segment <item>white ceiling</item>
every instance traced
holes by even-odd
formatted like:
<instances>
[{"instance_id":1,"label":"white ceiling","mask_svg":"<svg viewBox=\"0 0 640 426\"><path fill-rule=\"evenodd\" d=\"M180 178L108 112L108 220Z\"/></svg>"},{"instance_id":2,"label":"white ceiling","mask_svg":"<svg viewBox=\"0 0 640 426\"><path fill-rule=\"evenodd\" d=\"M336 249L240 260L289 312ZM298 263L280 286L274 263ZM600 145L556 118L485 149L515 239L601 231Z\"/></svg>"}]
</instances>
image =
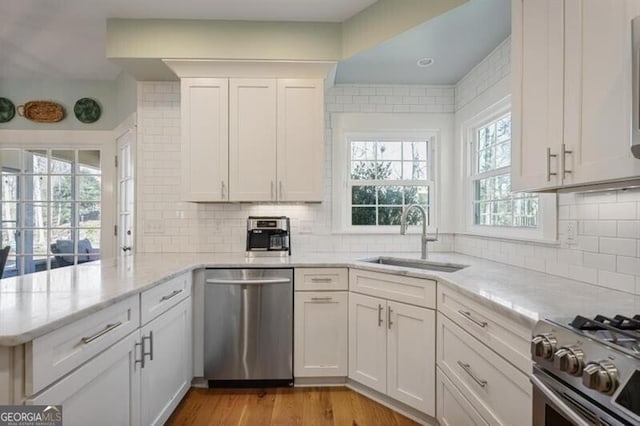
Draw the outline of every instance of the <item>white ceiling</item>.
<instances>
[{"instance_id":1,"label":"white ceiling","mask_svg":"<svg viewBox=\"0 0 640 426\"><path fill-rule=\"evenodd\" d=\"M470 0L469 2L393 38L377 46L339 63L336 79L336 83L377 83L400 84L455 84L511 33L511 17L510 0ZM418 68L415 61L424 57L432 57L436 61L430 68Z\"/></svg>"},{"instance_id":2,"label":"white ceiling","mask_svg":"<svg viewBox=\"0 0 640 426\"><path fill-rule=\"evenodd\" d=\"M210 19L233 20L342 22L377 1L375 0L45 0L3 1L0 16L0 78L30 78L100 80L110 80L116 77L120 69L105 58L106 19L111 17L120 18Z\"/></svg>"}]
</instances>

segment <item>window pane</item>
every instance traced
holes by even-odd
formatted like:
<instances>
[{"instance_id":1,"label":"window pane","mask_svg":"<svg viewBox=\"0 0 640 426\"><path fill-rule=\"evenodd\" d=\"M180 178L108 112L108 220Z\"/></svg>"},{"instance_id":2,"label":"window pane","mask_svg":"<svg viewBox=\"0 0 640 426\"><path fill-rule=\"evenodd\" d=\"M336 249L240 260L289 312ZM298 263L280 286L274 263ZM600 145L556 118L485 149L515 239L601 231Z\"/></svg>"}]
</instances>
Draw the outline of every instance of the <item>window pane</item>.
<instances>
[{"instance_id":1,"label":"window pane","mask_svg":"<svg viewBox=\"0 0 640 426\"><path fill-rule=\"evenodd\" d=\"M376 225L376 207L352 207L352 225Z\"/></svg>"},{"instance_id":2,"label":"window pane","mask_svg":"<svg viewBox=\"0 0 640 426\"><path fill-rule=\"evenodd\" d=\"M25 176L24 178L23 199L27 200L46 201L48 198L48 177L36 175L37 176Z\"/></svg>"},{"instance_id":3,"label":"window pane","mask_svg":"<svg viewBox=\"0 0 640 426\"><path fill-rule=\"evenodd\" d=\"M387 141L382 142L378 142L377 145L378 151L377 156L377 160L403 160L402 143L394 141L393 142Z\"/></svg>"},{"instance_id":4,"label":"window pane","mask_svg":"<svg viewBox=\"0 0 640 426\"><path fill-rule=\"evenodd\" d=\"M51 176L51 196L53 201L72 201L73 197L73 191L72 176Z\"/></svg>"},{"instance_id":5,"label":"window pane","mask_svg":"<svg viewBox=\"0 0 640 426\"><path fill-rule=\"evenodd\" d=\"M101 212L100 209L101 204L97 202L79 202L78 205L78 216L79 214L78 223L78 227L100 227Z\"/></svg>"},{"instance_id":6,"label":"window pane","mask_svg":"<svg viewBox=\"0 0 640 426\"><path fill-rule=\"evenodd\" d=\"M48 242L47 237L47 229L26 229L22 231L23 237L23 253L28 254L34 253L37 254L47 254L47 246Z\"/></svg>"},{"instance_id":7,"label":"window pane","mask_svg":"<svg viewBox=\"0 0 640 426\"><path fill-rule=\"evenodd\" d=\"M502 143L496 146L496 163L495 168L506 167L510 165L511 155L510 149L511 145L509 141L505 143Z\"/></svg>"},{"instance_id":8,"label":"window pane","mask_svg":"<svg viewBox=\"0 0 640 426\"><path fill-rule=\"evenodd\" d=\"M377 174L379 180L398 180L402 179L402 162L395 161L376 162Z\"/></svg>"},{"instance_id":9,"label":"window pane","mask_svg":"<svg viewBox=\"0 0 640 426\"><path fill-rule=\"evenodd\" d=\"M23 204L24 214L24 227L33 227L44 228L48 227L48 203L40 203L34 202L30 203L28 202Z\"/></svg>"},{"instance_id":10,"label":"window pane","mask_svg":"<svg viewBox=\"0 0 640 426\"><path fill-rule=\"evenodd\" d=\"M78 201L99 201L101 197L101 176L78 176L79 184L79 188Z\"/></svg>"},{"instance_id":11,"label":"window pane","mask_svg":"<svg viewBox=\"0 0 640 426\"><path fill-rule=\"evenodd\" d=\"M377 167L375 162L363 161L356 162L351 162L351 179L356 180L373 180L377 179Z\"/></svg>"},{"instance_id":12,"label":"window pane","mask_svg":"<svg viewBox=\"0 0 640 426\"><path fill-rule=\"evenodd\" d=\"M17 212L18 204L13 202L9 203L0 203L0 215L2 227L6 227L8 226L15 227L17 223Z\"/></svg>"},{"instance_id":13,"label":"window pane","mask_svg":"<svg viewBox=\"0 0 640 426\"><path fill-rule=\"evenodd\" d=\"M18 175L6 172L2 172L2 185L1 189L0 198L3 201L17 201L18 197Z\"/></svg>"},{"instance_id":14,"label":"window pane","mask_svg":"<svg viewBox=\"0 0 640 426\"><path fill-rule=\"evenodd\" d=\"M51 155L51 161L50 165L52 174L68 174L72 173L72 165L75 160L75 152L71 150L66 150L62 151L54 150Z\"/></svg>"},{"instance_id":15,"label":"window pane","mask_svg":"<svg viewBox=\"0 0 640 426\"><path fill-rule=\"evenodd\" d=\"M69 229L51 229L51 235L49 243L50 252L55 256L52 262L52 268L66 266L74 264L75 255L74 254L76 250L75 243L72 237L73 231Z\"/></svg>"},{"instance_id":16,"label":"window pane","mask_svg":"<svg viewBox=\"0 0 640 426\"><path fill-rule=\"evenodd\" d=\"M478 163L477 168L478 166L478 173L483 173L494 169L494 149L490 147L483 150L479 151L477 155Z\"/></svg>"},{"instance_id":17,"label":"window pane","mask_svg":"<svg viewBox=\"0 0 640 426\"><path fill-rule=\"evenodd\" d=\"M82 150L78 152L78 174L100 174L100 150Z\"/></svg>"},{"instance_id":18,"label":"window pane","mask_svg":"<svg viewBox=\"0 0 640 426\"><path fill-rule=\"evenodd\" d=\"M21 151L13 149L0 149L0 166L3 172L8 172L19 173L22 169L20 159Z\"/></svg>"},{"instance_id":19,"label":"window pane","mask_svg":"<svg viewBox=\"0 0 640 426\"><path fill-rule=\"evenodd\" d=\"M50 226L56 228L66 227L70 227L72 223L73 211L73 203L67 202L57 202L55 203L51 203L51 219Z\"/></svg>"},{"instance_id":20,"label":"window pane","mask_svg":"<svg viewBox=\"0 0 640 426\"><path fill-rule=\"evenodd\" d=\"M510 140L511 136L511 116L509 115L501 119L497 122L496 127L497 139L499 142L502 141Z\"/></svg>"},{"instance_id":21,"label":"window pane","mask_svg":"<svg viewBox=\"0 0 640 426\"><path fill-rule=\"evenodd\" d=\"M0 235L2 247L11 246L10 254L15 254L16 246L16 237L17 239L16 229L2 227L0 230Z\"/></svg>"},{"instance_id":22,"label":"window pane","mask_svg":"<svg viewBox=\"0 0 640 426\"><path fill-rule=\"evenodd\" d=\"M407 216L407 224L410 225L415 225L422 224L422 213L417 210L418 209L412 209ZM427 225L429 225L430 221L430 212L428 208L426 209L427 221Z\"/></svg>"},{"instance_id":23,"label":"window pane","mask_svg":"<svg viewBox=\"0 0 640 426\"><path fill-rule=\"evenodd\" d=\"M378 205L403 205L403 192L402 187L394 186L382 186L377 188L378 192Z\"/></svg>"},{"instance_id":24,"label":"window pane","mask_svg":"<svg viewBox=\"0 0 640 426\"><path fill-rule=\"evenodd\" d=\"M79 255L78 262L81 263L85 261L89 261L98 260L100 257L100 230L98 227L93 229L79 229L78 253Z\"/></svg>"},{"instance_id":25,"label":"window pane","mask_svg":"<svg viewBox=\"0 0 640 426\"><path fill-rule=\"evenodd\" d=\"M378 225L384 226L387 225L400 225L400 220L402 213L402 207L380 207L378 210Z\"/></svg>"},{"instance_id":26,"label":"window pane","mask_svg":"<svg viewBox=\"0 0 640 426\"><path fill-rule=\"evenodd\" d=\"M24 166L25 173L34 174L44 174L48 173L48 169L47 150L24 150Z\"/></svg>"},{"instance_id":27,"label":"window pane","mask_svg":"<svg viewBox=\"0 0 640 426\"><path fill-rule=\"evenodd\" d=\"M404 161L403 164L403 179L408 180L425 180L428 178L427 171L427 162L409 161Z\"/></svg>"},{"instance_id":28,"label":"window pane","mask_svg":"<svg viewBox=\"0 0 640 426\"><path fill-rule=\"evenodd\" d=\"M408 186L404 188L405 205L415 204L419 204L424 206L429 204L429 188L425 186Z\"/></svg>"},{"instance_id":29,"label":"window pane","mask_svg":"<svg viewBox=\"0 0 640 426\"><path fill-rule=\"evenodd\" d=\"M374 186L352 186L352 205L376 205L376 194Z\"/></svg>"},{"instance_id":30,"label":"window pane","mask_svg":"<svg viewBox=\"0 0 640 426\"><path fill-rule=\"evenodd\" d=\"M403 159L406 161L427 161L427 147L428 143L425 141L418 142L403 142Z\"/></svg>"}]
</instances>

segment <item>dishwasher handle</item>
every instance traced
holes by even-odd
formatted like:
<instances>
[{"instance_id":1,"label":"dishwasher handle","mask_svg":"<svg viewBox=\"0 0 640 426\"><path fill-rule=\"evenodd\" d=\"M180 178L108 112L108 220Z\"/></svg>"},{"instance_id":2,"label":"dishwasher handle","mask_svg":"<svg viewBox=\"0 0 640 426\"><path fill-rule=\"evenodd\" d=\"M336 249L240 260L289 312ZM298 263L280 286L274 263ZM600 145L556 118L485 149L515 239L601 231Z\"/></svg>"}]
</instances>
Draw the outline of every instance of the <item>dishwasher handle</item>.
<instances>
[{"instance_id":1,"label":"dishwasher handle","mask_svg":"<svg viewBox=\"0 0 640 426\"><path fill-rule=\"evenodd\" d=\"M260 279L219 279L209 278L204 281L208 284L229 285L255 285L278 284L287 284L291 283L291 279L287 278Z\"/></svg>"}]
</instances>

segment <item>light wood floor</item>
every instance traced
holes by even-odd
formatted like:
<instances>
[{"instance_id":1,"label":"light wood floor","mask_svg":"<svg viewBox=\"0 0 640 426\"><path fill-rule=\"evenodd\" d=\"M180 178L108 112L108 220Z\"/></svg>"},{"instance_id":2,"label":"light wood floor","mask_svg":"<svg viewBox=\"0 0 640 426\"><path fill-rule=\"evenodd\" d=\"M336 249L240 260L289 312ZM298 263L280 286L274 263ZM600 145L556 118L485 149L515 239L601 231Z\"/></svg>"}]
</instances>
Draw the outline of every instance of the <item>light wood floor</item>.
<instances>
[{"instance_id":1,"label":"light wood floor","mask_svg":"<svg viewBox=\"0 0 640 426\"><path fill-rule=\"evenodd\" d=\"M417 425L413 421L351 390L341 387L334 388L288 388L266 389L207 389L193 388L189 391L168 421L167 425L226 425L230 426L241 425L253 426L264 425L300 425L393 426Z\"/></svg>"}]
</instances>

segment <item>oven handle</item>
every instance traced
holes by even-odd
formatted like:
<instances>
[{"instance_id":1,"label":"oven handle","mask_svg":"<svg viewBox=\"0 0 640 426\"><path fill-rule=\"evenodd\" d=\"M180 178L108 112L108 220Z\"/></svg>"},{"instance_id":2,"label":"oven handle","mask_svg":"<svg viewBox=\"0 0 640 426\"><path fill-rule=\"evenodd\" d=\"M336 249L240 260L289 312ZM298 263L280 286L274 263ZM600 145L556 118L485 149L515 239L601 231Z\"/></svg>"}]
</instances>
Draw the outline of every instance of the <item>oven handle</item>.
<instances>
[{"instance_id":1,"label":"oven handle","mask_svg":"<svg viewBox=\"0 0 640 426\"><path fill-rule=\"evenodd\" d=\"M576 424L576 426L591 426L582 417L577 414L555 393L545 385L543 381L538 378L534 376L530 376L530 380L533 385L541 392L561 411L563 415Z\"/></svg>"}]
</instances>

